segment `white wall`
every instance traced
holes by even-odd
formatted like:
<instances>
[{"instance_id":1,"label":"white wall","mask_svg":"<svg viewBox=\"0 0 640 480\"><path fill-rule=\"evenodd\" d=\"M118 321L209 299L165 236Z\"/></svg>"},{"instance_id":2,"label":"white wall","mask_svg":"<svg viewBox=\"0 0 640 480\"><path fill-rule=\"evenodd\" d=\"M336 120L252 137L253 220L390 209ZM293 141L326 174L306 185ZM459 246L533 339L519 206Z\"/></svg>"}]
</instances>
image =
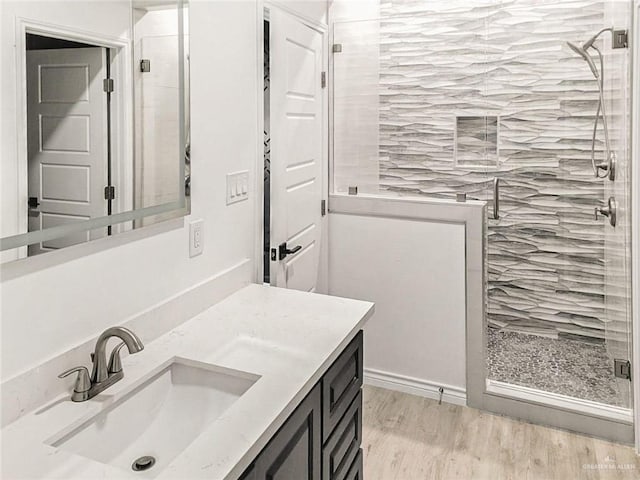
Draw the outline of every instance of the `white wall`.
<instances>
[{"instance_id":1,"label":"white wall","mask_svg":"<svg viewBox=\"0 0 640 480\"><path fill-rule=\"evenodd\" d=\"M446 395L452 395L451 401L464 402L465 373L465 227L460 224L439 223L416 220L380 217L371 211L371 216L330 213L329 246L330 294L372 301L376 304L376 312L365 328L365 376L384 386L426 395L434 394L439 386L444 386Z\"/></svg>"},{"instance_id":2,"label":"white wall","mask_svg":"<svg viewBox=\"0 0 640 480\"><path fill-rule=\"evenodd\" d=\"M338 21L353 20L362 20L379 19L380 13L380 0L329 0L329 17L331 23Z\"/></svg>"},{"instance_id":3,"label":"white wall","mask_svg":"<svg viewBox=\"0 0 640 480\"><path fill-rule=\"evenodd\" d=\"M104 329L222 271L254 254L254 201L246 201L227 207L225 201L225 176L227 172L245 169L253 170L257 148L257 24L256 1L191 2L192 170L192 218L203 218L205 222L205 246L203 255L190 259L188 255L188 230L187 226L112 248L100 248L98 252L66 262L53 262L51 267L12 278L2 276L1 339L2 381L29 369L81 342L96 336ZM2 176L4 181L6 162L15 157L15 91L13 33L16 14L67 26L75 20L81 21L83 29L120 35L127 24L119 15L123 12L100 3L88 5L75 2L60 4L25 2L12 3L2 2L2 63L12 68L2 68ZM121 242L115 237L100 244L108 246ZM87 14L93 8L105 9L94 16ZM47 255L69 256L68 250ZM8 266L14 272L15 264Z\"/></svg>"}]
</instances>

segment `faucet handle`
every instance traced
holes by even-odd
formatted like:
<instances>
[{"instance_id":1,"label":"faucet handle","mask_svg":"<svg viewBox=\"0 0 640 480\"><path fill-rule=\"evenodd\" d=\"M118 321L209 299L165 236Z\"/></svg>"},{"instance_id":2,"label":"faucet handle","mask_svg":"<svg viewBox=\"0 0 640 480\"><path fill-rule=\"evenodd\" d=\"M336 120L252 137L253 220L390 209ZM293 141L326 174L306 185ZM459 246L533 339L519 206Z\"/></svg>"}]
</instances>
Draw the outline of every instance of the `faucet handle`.
<instances>
[{"instance_id":1,"label":"faucet handle","mask_svg":"<svg viewBox=\"0 0 640 480\"><path fill-rule=\"evenodd\" d=\"M126 343L122 342L116 346L111 353L108 368L108 373L117 373L122 371L122 367L120 355L120 351L125 344Z\"/></svg>"},{"instance_id":2,"label":"faucet handle","mask_svg":"<svg viewBox=\"0 0 640 480\"><path fill-rule=\"evenodd\" d=\"M595 215L595 219L598 220L600 215L604 216L609 218L609 222L611 226L615 227L617 223L617 201L613 196L608 199L607 205L603 207L599 206L595 207L594 211Z\"/></svg>"},{"instance_id":3,"label":"faucet handle","mask_svg":"<svg viewBox=\"0 0 640 480\"><path fill-rule=\"evenodd\" d=\"M74 388L74 391L80 393L89 391L91 387L91 381L89 375L88 369L82 365L78 367L74 367L65 371L58 375L58 378L63 378L72 374L73 373L78 372Z\"/></svg>"}]
</instances>

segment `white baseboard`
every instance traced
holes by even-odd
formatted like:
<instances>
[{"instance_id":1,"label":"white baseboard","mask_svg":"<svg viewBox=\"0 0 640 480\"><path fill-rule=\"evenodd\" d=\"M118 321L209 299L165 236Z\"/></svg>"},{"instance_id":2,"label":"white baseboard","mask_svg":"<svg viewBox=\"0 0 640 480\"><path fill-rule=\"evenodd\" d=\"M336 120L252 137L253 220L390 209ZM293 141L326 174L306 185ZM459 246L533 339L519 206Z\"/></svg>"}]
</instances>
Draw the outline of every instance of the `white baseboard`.
<instances>
[{"instance_id":1,"label":"white baseboard","mask_svg":"<svg viewBox=\"0 0 640 480\"><path fill-rule=\"evenodd\" d=\"M433 383L428 381L411 377L388 372L372 369L364 369L364 383L373 386L438 400L440 396L439 388L443 387L442 401L457 405L466 406L466 390L462 388L444 384Z\"/></svg>"}]
</instances>

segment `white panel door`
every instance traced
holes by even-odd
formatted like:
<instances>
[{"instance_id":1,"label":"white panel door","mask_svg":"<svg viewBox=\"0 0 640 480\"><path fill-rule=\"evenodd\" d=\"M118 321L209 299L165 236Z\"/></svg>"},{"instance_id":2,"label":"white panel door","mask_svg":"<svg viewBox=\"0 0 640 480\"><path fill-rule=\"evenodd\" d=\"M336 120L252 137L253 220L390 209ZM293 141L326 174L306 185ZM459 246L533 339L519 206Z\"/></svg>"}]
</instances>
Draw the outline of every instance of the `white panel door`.
<instances>
[{"instance_id":1,"label":"white panel door","mask_svg":"<svg viewBox=\"0 0 640 480\"><path fill-rule=\"evenodd\" d=\"M271 285L306 291L315 291L317 287L320 261L322 178L323 99L324 93L321 83L323 37L321 33L311 28L292 16L274 8L270 11L270 78L271 172L271 248L276 250L275 260L271 257ZM283 259L280 251L284 243L289 252Z\"/></svg>"},{"instance_id":2,"label":"white panel door","mask_svg":"<svg viewBox=\"0 0 640 480\"><path fill-rule=\"evenodd\" d=\"M27 67L28 174L29 197L36 199L39 205L29 209L29 231L72 223L106 215L107 202L104 197L104 188L107 184L107 148L106 95L102 88L105 75L105 50L97 48L31 50L26 53ZM106 234L106 227L89 232L81 232L62 238L30 246L29 255L83 242Z\"/></svg>"}]
</instances>

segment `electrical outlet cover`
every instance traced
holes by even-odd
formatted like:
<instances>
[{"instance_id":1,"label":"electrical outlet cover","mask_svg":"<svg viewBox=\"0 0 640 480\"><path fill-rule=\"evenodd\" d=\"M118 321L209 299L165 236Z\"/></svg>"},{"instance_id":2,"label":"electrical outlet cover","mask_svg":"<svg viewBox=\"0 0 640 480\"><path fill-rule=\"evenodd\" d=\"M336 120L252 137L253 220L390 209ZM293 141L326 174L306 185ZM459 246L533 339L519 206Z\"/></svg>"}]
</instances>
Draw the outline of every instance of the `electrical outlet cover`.
<instances>
[{"instance_id":1,"label":"electrical outlet cover","mask_svg":"<svg viewBox=\"0 0 640 480\"><path fill-rule=\"evenodd\" d=\"M202 219L190 222L189 243L189 253L190 257L194 257L203 253L204 245L204 221Z\"/></svg>"}]
</instances>

